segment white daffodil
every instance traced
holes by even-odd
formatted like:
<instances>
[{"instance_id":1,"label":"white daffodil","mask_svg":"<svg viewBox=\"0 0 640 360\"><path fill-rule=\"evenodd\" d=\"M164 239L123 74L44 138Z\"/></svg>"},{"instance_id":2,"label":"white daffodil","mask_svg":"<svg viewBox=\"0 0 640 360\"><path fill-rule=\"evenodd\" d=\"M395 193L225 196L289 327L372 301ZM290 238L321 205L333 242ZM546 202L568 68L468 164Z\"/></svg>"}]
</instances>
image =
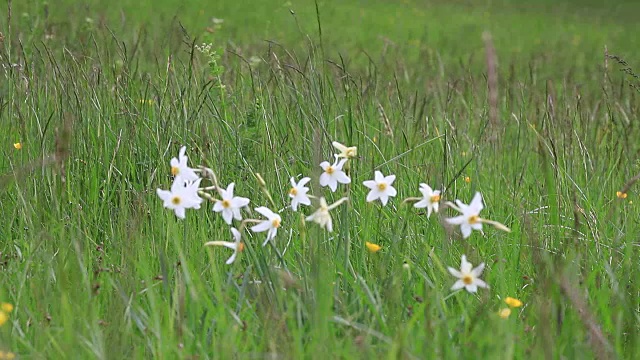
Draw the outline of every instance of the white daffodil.
<instances>
[{"instance_id":1,"label":"white daffodil","mask_svg":"<svg viewBox=\"0 0 640 360\"><path fill-rule=\"evenodd\" d=\"M451 288L451 290L456 290L461 289L464 287L468 292L473 293L477 292L478 287L487 288L489 287L484 281L479 278L483 271L485 266L484 262L472 270L472 264L468 262L465 255L462 254L460 271L450 267L447 268L449 272L458 279Z\"/></svg>"},{"instance_id":2,"label":"white daffodil","mask_svg":"<svg viewBox=\"0 0 640 360\"><path fill-rule=\"evenodd\" d=\"M309 205L312 204L309 197L307 194L309 188L305 186L311 179L307 177L302 178L296 185L296 183L293 177L291 177L290 180L292 187L289 191L289 196L291 199L291 206L293 211L297 211L298 204Z\"/></svg>"},{"instance_id":3,"label":"white daffodil","mask_svg":"<svg viewBox=\"0 0 640 360\"><path fill-rule=\"evenodd\" d=\"M329 206L323 196L320 200L320 205L318 209L311 215L306 218L306 221L312 221L318 224L329 232L332 232L333 229L332 224L332 219L329 211L333 209L349 199L344 197L335 202Z\"/></svg>"},{"instance_id":4,"label":"white daffodil","mask_svg":"<svg viewBox=\"0 0 640 360\"><path fill-rule=\"evenodd\" d=\"M235 228L230 228L235 242L221 241L211 241L204 244L206 246L223 246L234 250L233 254L230 256L226 262L226 264L232 264L235 260L238 253L244 251L244 245L241 241L242 236L240 232Z\"/></svg>"},{"instance_id":5,"label":"white daffodil","mask_svg":"<svg viewBox=\"0 0 640 360\"><path fill-rule=\"evenodd\" d=\"M247 198L234 196L234 188L235 184L231 182L226 190L219 189L221 190L219 192L222 199L215 202L213 209L213 211L222 213L223 218L227 224L231 224L233 219L242 220L242 217L240 211L241 208L247 206L251 201Z\"/></svg>"},{"instance_id":6,"label":"white daffodil","mask_svg":"<svg viewBox=\"0 0 640 360\"><path fill-rule=\"evenodd\" d=\"M319 182L321 186L329 186L333 193L336 191L338 183L347 184L351 183L351 180L342 169L347 160L347 159L338 160L336 155L336 162L332 165L326 161L322 162L320 165L324 171L319 178Z\"/></svg>"},{"instance_id":7,"label":"white daffodil","mask_svg":"<svg viewBox=\"0 0 640 360\"><path fill-rule=\"evenodd\" d=\"M190 208L199 209L203 199L198 196L198 189L201 179L198 179L193 182L185 182L181 177L177 177L174 181L169 191L157 189L157 194L164 202L164 207L169 209L174 210L176 216L181 219L185 219L185 210Z\"/></svg>"},{"instance_id":8,"label":"white daffodil","mask_svg":"<svg viewBox=\"0 0 640 360\"><path fill-rule=\"evenodd\" d=\"M362 184L371 190L367 196L366 201L370 202L379 198L384 207L387 204L389 197L395 197L397 193L396 189L392 185L396 178L396 175L390 175L385 177L380 171L375 171L375 179L373 180L364 181Z\"/></svg>"},{"instance_id":9,"label":"white daffodil","mask_svg":"<svg viewBox=\"0 0 640 360\"><path fill-rule=\"evenodd\" d=\"M462 215L452 218L445 219L447 222L454 225L459 225L464 239L470 236L473 229L482 232L482 223L492 225L498 229L503 231L510 232L511 230L503 224L496 221L480 218L479 213L484 208L481 194L477 191L469 205L464 204L460 200L456 200L456 205L448 201L446 205L460 212Z\"/></svg>"},{"instance_id":10,"label":"white daffodil","mask_svg":"<svg viewBox=\"0 0 640 360\"><path fill-rule=\"evenodd\" d=\"M180 177L186 181L194 181L199 178L195 171L187 165L188 158L185 154L186 150L186 146L180 147L178 158L172 158L170 162L171 168L171 173L175 178Z\"/></svg>"},{"instance_id":11,"label":"white daffodil","mask_svg":"<svg viewBox=\"0 0 640 360\"><path fill-rule=\"evenodd\" d=\"M471 234L473 229L482 232L482 222L479 213L484 208L481 193L477 192L469 205L464 204L460 200L456 200L457 208L453 207L463 214L453 218L446 219L447 222L454 225L460 225L460 229L464 238L468 238Z\"/></svg>"},{"instance_id":12,"label":"white daffodil","mask_svg":"<svg viewBox=\"0 0 640 360\"><path fill-rule=\"evenodd\" d=\"M439 207L439 202L441 198L440 194L441 194L440 190L433 190L428 184L421 183L419 189L423 196L421 200L414 204L414 208L427 208L427 217L430 217L432 211L437 212Z\"/></svg>"},{"instance_id":13,"label":"white daffodil","mask_svg":"<svg viewBox=\"0 0 640 360\"><path fill-rule=\"evenodd\" d=\"M281 217L266 207L259 207L254 210L266 217L267 219L252 227L251 230L254 232L261 232L268 231L267 237L262 246L264 246L272 239L277 235L277 231L281 224Z\"/></svg>"},{"instance_id":14,"label":"white daffodil","mask_svg":"<svg viewBox=\"0 0 640 360\"><path fill-rule=\"evenodd\" d=\"M340 152L337 156L338 158L342 158L351 159L357 157L357 147L353 146L352 147L348 147L336 141L332 142L333 147Z\"/></svg>"}]
</instances>

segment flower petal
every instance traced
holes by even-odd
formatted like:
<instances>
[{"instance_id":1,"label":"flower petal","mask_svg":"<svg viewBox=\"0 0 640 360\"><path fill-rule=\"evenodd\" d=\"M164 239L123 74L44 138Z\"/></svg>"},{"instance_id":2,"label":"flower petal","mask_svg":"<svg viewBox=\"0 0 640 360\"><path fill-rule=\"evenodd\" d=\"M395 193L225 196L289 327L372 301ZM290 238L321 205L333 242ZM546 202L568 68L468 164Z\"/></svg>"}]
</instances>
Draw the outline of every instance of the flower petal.
<instances>
[{"instance_id":1,"label":"flower petal","mask_svg":"<svg viewBox=\"0 0 640 360\"><path fill-rule=\"evenodd\" d=\"M465 217L463 216L458 216L456 217L452 218L448 218L444 219L450 224L455 225L460 225L465 222Z\"/></svg>"},{"instance_id":2,"label":"flower petal","mask_svg":"<svg viewBox=\"0 0 640 360\"><path fill-rule=\"evenodd\" d=\"M376 199L380 198L380 192L374 189L372 189L368 194L366 198L366 201L369 202L375 201Z\"/></svg>"},{"instance_id":3,"label":"flower petal","mask_svg":"<svg viewBox=\"0 0 640 360\"><path fill-rule=\"evenodd\" d=\"M480 193L481 192L476 192L474 196L474 197L469 205L476 213L478 213L482 210L484 206L483 205L482 197Z\"/></svg>"},{"instance_id":4,"label":"flower petal","mask_svg":"<svg viewBox=\"0 0 640 360\"><path fill-rule=\"evenodd\" d=\"M468 238L471 235L472 231L472 229L470 225L466 223L462 223L460 226L461 231L464 239Z\"/></svg>"},{"instance_id":5,"label":"flower petal","mask_svg":"<svg viewBox=\"0 0 640 360\"><path fill-rule=\"evenodd\" d=\"M256 225L255 225L250 229L254 232L263 232L269 230L271 227L271 222L269 221L262 221L262 222Z\"/></svg>"},{"instance_id":6,"label":"flower petal","mask_svg":"<svg viewBox=\"0 0 640 360\"><path fill-rule=\"evenodd\" d=\"M463 276L461 272L451 267L447 267L447 268L451 275L452 275L458 278L462 278Z\"/></svg>"},{"instance_id":7,"label":"flower petal","mask_svg":"<svg viewBox=\"0 0 640 360\"><path fill-rule=\"evenodd\" d=\"M235 242L239 242L241 240L242 236L240 232L240 231L235 228L231 227L233 228L230 229L233 237L235 241Z\"/></svg>"},{"instance_id":8,"label":"flower petal","mask_svg":"<svg viewBox=\"0 0 640 360\"><path fill-rule=\"evenodd\" d=\"M298 182L297 187L302 187L308 183L312 179L309 177L304 177Z\"/></svg>"},{"instance_id":9,"label":"flower petal","mask_svg":"<svg viewBox=\"0 0 640 360\"><path fill-rule=\"evenodd\" d=\"M471 284L465 286L466 290L471 293L476 293L478 288L476 283L475 282Z\"/></svg>"},{"instance_id":10,"label":"flower petal","mask_svg":"<svg viewBox=\"0 0 640 360\"><path fill-rule=\"evenodd\" d=\"M481 263L471 271L471 273L475 278L480 277L485 267L485 263Z\"/></svg>"},{"instance_id":11,"label":"flower petal","mask_svg":"<svg viewBox=\"0 0 640 360\"><path fill-rule=\"evenodd\" d=\"M364 186L372 190L377 188L377 182L373 180L366 180L368 181L364 181L363 184Z\"/></svg>"},{"instance_id":12,"label":"flower petal","mask_svg":"<svg viewBox=\"0 0 640 360\"><path fill-rule=\"evenodd\" d=\"M459 280L455 282L451 288L452 291L458 290L466 286L462 280Z\"/></svg>"},{"instance_id":13,"label":"flower petal","mask_svg":"<svg viewBox=\"0 0 640 360\"><path fill-rule=\"evenodd\" d=\"M233 217L233 211L230 209L224 209L222 212L222 216L225 222L230 225L232 223Z\"/></svg>"},{"instance_id":14,"label":"flower petal","mask_svg":"<svg viewBox=\"0 0 640 360\"><path fill-rule=\"evenodd\" d=\"M185 208L181 207L176 207L174 210L176 216L181 219L185 219Z\"/></svg>"},{"instance_id":15,"label":"flower petal","mask_svg":"<svg viewBox=\"0 0 640 360\"><path fill-rule=\"evenodd\" d=\"M271 219L275 216L274 212L269 209L269 208L263 206L261 207L255 208L254 210L259 213L266 217L266 218Z\"/></svg>"},{"instance_id":16,"label":"flower petal","mask_svg":"<svg viewBox=\"0 0 640 360\"><path fill-rule=\"evenodd\" d=\"M390 185L395 181L396 177L395 175L389 175L384 178L384 181L389 185Z\"/></svg>"}]
</instances>

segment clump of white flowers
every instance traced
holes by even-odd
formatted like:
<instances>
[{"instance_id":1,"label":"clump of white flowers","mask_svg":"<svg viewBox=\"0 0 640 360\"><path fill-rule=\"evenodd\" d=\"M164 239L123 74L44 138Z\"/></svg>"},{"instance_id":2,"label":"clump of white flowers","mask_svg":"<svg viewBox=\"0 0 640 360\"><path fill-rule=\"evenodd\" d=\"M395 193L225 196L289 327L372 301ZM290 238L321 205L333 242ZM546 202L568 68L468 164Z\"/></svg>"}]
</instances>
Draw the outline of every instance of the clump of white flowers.
<instances>
[{"instance_id":1,"label":"clump of white flowers","mask_svg":"<svg viewBox=\"0 0 640 360\"><path fill-rule=\"evenodd\" d=\"M157 189L157 194L163 202L164 207L174 211L177 218L185 219L187 209L199 210L205 200L213 203L212 210L220 215L223 223L229 225L234 241L207 241L204 246L221 246L233 250L233 254L227 259L226 264L234 263L239 253L244 251L243 232L249 230L255 233L267 233L262 246L269 244L277 251L275 239L288 209L292 211L308 212L300 219L315 223L328 232L333 232L334 226L331 211L351 199L351 194L364 194L357 188L345 187L343 196L329 205L324 196L312 196L312 178L307 176L291 176L286 191L281 198L288 198L289 204L278 206L269 192L266 182L259 174L255 174L259 184L272 206L256 206L253 210L263 217L259 219L245 218L242 213L251 214L249 198L235 195L236 183L231 181L226 189L219 186L218 180L213 170L206 167L191 168L188 164L187 149L185 145L179 149L178 156L170 159L170 172L173 177L173 182L169 190ZM477 192L468 205L457 199L453 202L445 201L442 208L451 208L460 214L443 220L446 224L459 226L463 239L469 238L474 229L482 233L483 224L492 225L498 229L509 232L509 228L498 222L480 217L480 212L485 208L481 193ZM333 163L326 161L319 163L322 170L315 186L328 187L332 194L338 191L338 184L351 184L353 167L348 166L349 162L358 158L358 149L354 146L347 146L335 141L331 143L338 152ZM384 207L399 193L394 186L396 175L385 175L380 171L375 171L373 180L362 181L363 188L367 189L366 202L379 200ZM448 271L458 279L450 290L465 289L469 292L476 292L478 288L488 288L486 283L479 278L484 270L484 262L474 268L463 254L459 270L449 267ZM414 202L413 207L419 209L426 209L427 218L441 210L440 206L445 190L434 189L426 183L420 183L419 190L422 196L406 198L404 202ZM366 241L365 243L370 252L375 253L383 247ZM311 199L317 199L317 207L311 211L302 207L311 205ZM211 51L211 46L203 45L199 50L206 54ZM201 186L202 181L209 182L208 186ZM251 238L247 233L245 239ZM248 223L254 224L247 228Z\"/></svg>"}]
</instances>

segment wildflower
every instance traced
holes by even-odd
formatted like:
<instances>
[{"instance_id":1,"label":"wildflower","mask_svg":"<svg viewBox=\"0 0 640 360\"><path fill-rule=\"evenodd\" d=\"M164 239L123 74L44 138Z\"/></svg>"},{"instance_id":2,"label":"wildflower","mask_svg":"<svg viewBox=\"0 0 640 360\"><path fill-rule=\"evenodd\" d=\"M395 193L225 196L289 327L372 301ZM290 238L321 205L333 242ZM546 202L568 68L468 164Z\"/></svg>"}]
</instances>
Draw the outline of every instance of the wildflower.
<instances>
[{"instance_id":1,"label":"wildflower","mask_svg":"<svg viewBox=\"0 0 640 360\"><path fill-rule=\"evenodd\" d=\"M187 181L194 181L198 179L198 176L192 168L189 168L187 164L188 158L185 154L186 150L186 146L184 146L180 149L178 158L172 158L170 162L171 168L171 174L176 177L180 177Z\"/></svg>"},{"instance_id":2,"label":"wildflower","mask_svg":"<svg viewBox=\"0 0 640 360\"><path fill-rule=\"evenodd\" d=\"M616 194L617 197L621 199L626 199L628 195L626 192L617 191Z\"/></svg>"},{"instance_id":3,"label":"wildflower","mask_svg":"<svg viewBox=\"0 0 640 360\"><path fill-rule=\"evenodd\" d=\"M501 318L506 319L511 315L511 309L509 308L502 308L498 313L498 314Z\"/></svg>"},{"instance_id":4,"label":"wildflower","mask_svg":"<svg viewBox=\"0 0 640 360\"><path fill-rule=\"evenodd\" d=\"M336 155L336 162L332 165L325 161L320 164L320 165L324 171L320 176L319 181L321 186L329 186L333 193L336 191L338 183L347 184L351 183L351 180L345 173L342 169L347 160L347 159L338 160Z\"/></svg>"},{"instance_id":5,"label":"wildflower","mask_svg":"<svg viewBox=\"0 0 640 360\"><path fill-rule=\"evenodd\" d=\"M254 232L261 232L268 231L267 237L262 246L264 246L272 239L277 235L277 230L281 224L281 217L266 207L259 207L254 210L266 217L268 219L262 221L258 224L252 227L251 230Z\"/></svg>"},{"instance_id":6,"label":"wildflower","mask_svg":"<svg viewBox=\"0 0 640 360\"><path fill-rule=\"evenodd\" d=\"M293 177L291 177L290 180L292 187L289 191L289 196L291 199L291 206L293 211L297 211L298 204L310 205L311 202L307 193L309 190L309 188L305 186L311 179L307 177L302 178L296 185L296 183Z\"/></svg>"},{"instance_id":7,"label":"wildflower","mask_svg":"<svg viewBox=\"0 0 640 360\"><path fill-rule=\"evenodd\" d=\"M228 259L226 262L227 265L232 264L235 260L238 253L244 251L244 245L241 241L242 236L240 232L235 228L231 228L231 231L234 238L234 242L222 241L211 241L204 244L206 246L223 246L234 250L233 254Z\"/></svg>"},{"instance_id":8,"label":"wildflower","mask_svg":"<svg viewBox=\"0 0 640 360\"><path fill-rule=\"evenodd\" d=\"M14 143L13 145L16 150L20 150L22 149L22 145L19 141L18 143Z\"/></svg>"},{"instance_id":9,"label":"wildflower","mask_svg":"<svg viewBox=\"0 0 640 360\"><path fill-rule=\"evenodd\" d=\"M0 306L0 310L6 313L8 313L12 312L14 308L12 304L8 303L1 303Z\"/></svg>"},{"instance_id":10,"label":"wildflower","mask_svg":"<svg viewBox=\"0 0 640 360\"><path fill-rule=\"evenodd\" d=\"M420 191L423 195L423 198L418 202L414 204L414 207L419 208L427 208L427 217L430 217L432 211L438 212L439 202L441 198L440 194L440 190L433 190L428 184L420 183Z\"/></svg>"},{"instance_id":11,"label":"wildflower","mask_svg":"<svg viewBox=\"0 0 640 360\"><path fill-rule=\"evenodd\" d=\"M320 205L318 209L311 215L306 218L306 221L312 221L319 224L322 227L327 229L327 231L332 232L332 219L329 211L333 209L349 199L344 197L335 202L329 206L323 196L320 200Z\"/></svg>"},{"instance_id":12,"label":"wildflower","mask_svg":"<svg viewBox=\"0 0 640 360\"><path fill-rule=\"evenodd\" d=\"M367 248L370 252L374 253L378 252L382 248L380 245L368 242L365 242L365 244Z\"/></svg>"},{"instance_id":13,"label":"wildflower","mask_svg":"<svg viewBox=\"0 0 640 360\"><path fill-rule=\"evenodd\" d=\"M185 209L193 208L194 209L199 209L203 199L198 196L198 187L201 180L200 178L195 181L186 183L179 177L174 180L170 191L157 189L157 194L164 202L164 207L173 210L178 218L183 219L185 218Z\"/></svg>"},{"instance_id":14,"label":"wildflower","mask_svg":"<svg viewBox=\"0 0 640 360\"><path fill-rule=\"evenodd\" d=\"M7 313L0 311L0 326L4 325L8 320L9 319L9 315Z\"/></svg>"},{"instance_id":15,"label":"wildflower","mask_svg":"<svg viewBox=\"0 0 640 360\"><path fill-rule=\"evenodd\" d=\"M353 146L352 147L348 147L336 141L332 142L333 147L339 151L341 153L336 155L339 158L351 159L357 157L357 147Z\"/></svg>"},{"instance_id":16,"label":"wildflower","mask_svg":"<svg viewBox=\"0 0 640 360\"><path fill-rule=\"evenodd\" d=\"M451 274L459 279L451 288L451 290L457 290L464 287L469 293L475 293L478 287L488 288L487 284L479 278L483 271L485 264L483 263L472 269L472 264L468 262L465 255L462 255L461 260L461 266L460 271L448 266L448 270Z\"/></svg>"},{"instance_id":17,"label":"wildflower","mask_svg":"<svg viewBox=\"0 0 640 360\"><path fill-rule=\"evenodd\" d=\"M520 307L523 305L522 301L519 300L515 298L510 297L506 297L504 301L510 307L511 307L515 308Z\"/></svg>"},{"instance_id":18,"label":"wildflower","mask_svg":"<svg viewBox=\"0 0 640 360\"><path fill-rule=\"evenodd\" d=\"M247 198L234 196L234 189L235 183L230 183L225 191L221 189L219 190L222 200L219 200L214 204L213 211L222 213L223 218L227 224L231 224L233 219L242 220L242 217L240 211L241 208L247 206L251 201Z\"/></svg>"},{"instance_id":19,"label":"wildflower","mask_svg":"<svg viewBox=\"0 0 640 360\"><path fill-rule=\"evenodd\" d=\"M468 176L467 175L464 179L464 180L466 183L470 183L471 182L471 178Z\"/></svg>"},{"instance_id":20,"label":"wildflower","mask_svg":"<svg viewBox=\"0 0 640 360\"><path fill-rule=\"evenodd\" d=\"M379 199L384 207L387 204L389 197L395 197L397 193L396 189L391 185L395 181L396 175L390 175L385 177L380 171L375 171L375 179L373 180L364 181L362 184L370 189L369 195L368 193L366 201L369 202Z\"/></svg>"},{"instance_id":21,"label":"wildflower","mask_svg":"<svg viewBox=\"0 0 640 360\"><path fill-rule=\"evenodd\" d=\"M456 199L457 206L449 202L447 203L449 206L462 213L462 215L452 218L445 219L447 222L454 225L459 225L464 239L470 236L473 229L482 232L482 224L485 223L490 224L499 229L505 231L510 232L510 229L498 222L486 219L480 218L479 213L484 208L481 193L477 192L469 205L467 205Z\"/></svg>"}]
</instances>

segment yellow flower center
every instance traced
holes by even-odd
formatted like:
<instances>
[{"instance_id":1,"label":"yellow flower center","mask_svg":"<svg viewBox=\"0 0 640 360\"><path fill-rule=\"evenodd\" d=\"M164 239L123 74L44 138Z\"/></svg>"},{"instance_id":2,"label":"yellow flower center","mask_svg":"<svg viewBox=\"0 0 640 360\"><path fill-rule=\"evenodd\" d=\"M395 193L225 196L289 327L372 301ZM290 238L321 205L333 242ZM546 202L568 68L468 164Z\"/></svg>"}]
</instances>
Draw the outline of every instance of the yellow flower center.
<instances>
[{"instance_id":1,"label":"yellow flower center","mask_svg":"<svg viewBox=\"0 0 640 360\"><path fill-rule=\"evenodd\" d=\"M225 199L226 200L222 200L222 205L224 209L225 207L225 209L230 207L231 205L230 201Z\"/></svg>"},{"instance_id":2,"label":"yellow flower center","mask_svg":"<svg viewBox=\"0 0 640 360\"><path fill-rule=\"evenodd\" d=\"M480 221L480 217L477 215L471 215L468 220L469 224L475 224L479 222Z\"/></svg>"},{"instance_id":3,"label":"yellow flower center","mask_svg":"<svg viewBox=\"0 0 640 360\"><path fill-rule=\"evenodd\" d=\"M175 205L179 205L181 202L181 198L178 196L174 196L171 200L171 202Z\"/></svg>"},{"instance_id":4,"label":"yellow flower center","mask_svg":"<svg viewBox=\"0 0 640 360\"><path fill-rule=\"evenodd\" d=\"M433 203L439 202L441 198L440 195L436 194L430 197L430 201Z\"/></svg>"},{"instance_id":5,"label":"yellow flower center","mask_svg":"<svg viewBox=\"0 0 640 360\"><path fill-rule=\"evenodd\" d=\"M245 246L244 247L244 242L243 244L242 242L238 244L237 252L238 250L238 252L242 252L243 251Z\"/></svg>"},{"instance_id":6,"label":"yellow flower center","mask_svg":"<svg viewBox=\"0 0 640 360\"><path fill-rule=\"evenodd\" d=\"M334 170L333 166L328 166L326 170L325 171L326 173L330 175L335 172L335 168Z\"/></svg>"},{"instance_id":7,"label":"yellow flower center","mask_svg":"<svg viewBox=\"0 0 640 360\"><path fill-rule=\"evenodd\" d=\"M463 283L466 285L471 285L473 282L473 277L470 275L464 275L462 279Z\"/></svg>"},{"instance_id":8,"label":"yellow flower center","mask_svg":"<svg viewBox=\"0 0 640 360\"><path fill-rule=\"evenodd\" d=\"M272 227L275 228L279 228L281 224L281 221L279 219L276 219L272 220Z\"/></svg>"},{"instance_id":9,"label":"yellow flower center","mask_svg":"<svg viewBox=\"0 0 640 360\"><path fill-rule=\"evenodd\" d=\"M377 186L380 192L381 191L385 191L387 187L387 184L384 182L380 182L382 183L378 183Z\"/></svg>"},{"instance_id":10,"label":"yellow flower center","mask_svg":"<svg viewBox=\"0 0 640 360\"><path fill-rule=\"evenodd\" d=\"M175 176L179 173L179 168L174 166L175 167L171 167L171 173L174 177Z\"/></svg>"},{"instance_id":11,"label":"yellow flower center","mask_svg":"<svg viewBox=\"0 0 640 360\"><path fill-rule=\"evenodd\" d=\"M291 188L289 192L291 194L289 195L295 196L299 193L298 192L297 188L293 187L294 188Z\"/></svg>"}]
</instances>

